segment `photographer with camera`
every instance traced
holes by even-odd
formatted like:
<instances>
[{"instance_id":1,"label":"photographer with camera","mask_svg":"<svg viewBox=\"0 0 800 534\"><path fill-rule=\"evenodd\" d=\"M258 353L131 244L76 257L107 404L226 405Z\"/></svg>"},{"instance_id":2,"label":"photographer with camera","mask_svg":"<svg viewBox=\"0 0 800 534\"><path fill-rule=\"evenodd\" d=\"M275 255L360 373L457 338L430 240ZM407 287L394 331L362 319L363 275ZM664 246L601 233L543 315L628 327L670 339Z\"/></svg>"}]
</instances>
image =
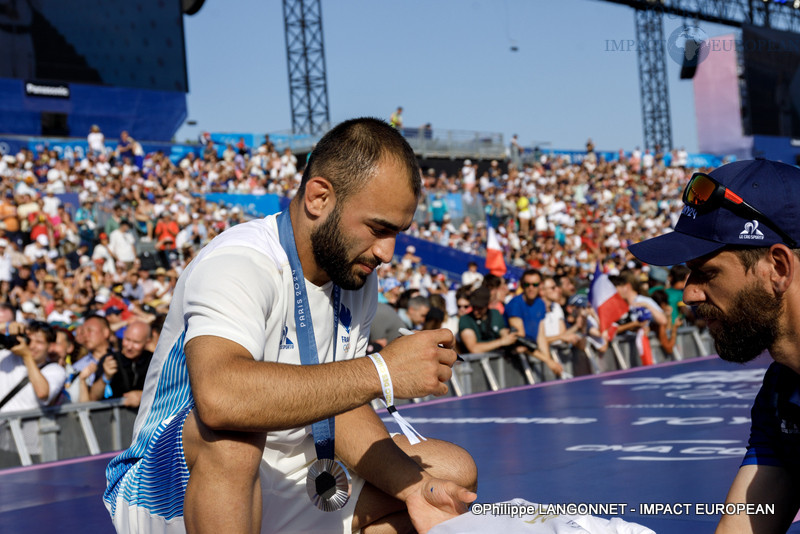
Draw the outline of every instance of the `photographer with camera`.
<instances>
[{"instance_id":1,"label":"photographer with camera","mask_svg":"<svg viewBox=\"0 0 800 534\"><path fill-rule=\"evenodd\" d=\"M123 398L125 407L139 408L145 378L153 354L144 348L152 334L150 325L141 321L134 321L126 327L123 336L121 353L112 351L103 356L98 365L94 382L90 390L90 399L94 401L106 398Z\"/></svg>"},{"instance_id":2,"label":"photographer with camera","mask_svg":"<svg viewBox=\"0 0 800 534\"><path fill-rule=\"evenodd\" d=\"M45 322L34 321L28 326L15 322L6 323L6 334L0 336L0 413L11 412L47 407L58 401L66 379L66 370L55 361L51 361L49 354L50 346L56 339L54 330ZM34 457L40 454L40 446L38 438L38 422L34 420L23 423L23 433L28 451ZM9 431L5 427L0 435L0 449L8 451L17 451Z\"/></svg>"},{"instance_id":3,"label":"photographer with camera","mask_svg":"<svg viewBox=\"0 0 800 534\"><path fill-rule=\"evenodd\" d=\"M76 338L87 351L85 355L73 364L73 369L78 375L69 388L69 393L73 402L86 402L92 400L90 392L97 376L97 371L100 367L100 362L105 355L117 352L112 342L112 331L107 318L99 315L89 315L76 330ZM110 384L103 383L104 393Z\"/></svg>"}]
</instances>

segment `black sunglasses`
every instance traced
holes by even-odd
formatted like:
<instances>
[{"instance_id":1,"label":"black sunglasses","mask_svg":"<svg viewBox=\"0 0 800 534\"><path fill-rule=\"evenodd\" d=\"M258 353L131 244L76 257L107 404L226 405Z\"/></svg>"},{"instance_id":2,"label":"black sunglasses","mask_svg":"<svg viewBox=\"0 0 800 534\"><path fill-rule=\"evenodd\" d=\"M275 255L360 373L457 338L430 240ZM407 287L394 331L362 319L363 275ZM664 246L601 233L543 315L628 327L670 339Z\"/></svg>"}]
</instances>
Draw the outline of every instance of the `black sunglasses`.
<instances>
[{"instance_id":1,"label":"black sunglasses","mask_svg":"<svg viewBox=\"0 0 800 534\"><path fill-rule=\"evenodd\" d=\"M523 282L520 284L523 289L524 289L531 286L536 287L538 287L539 286L541 282L533 283Z\"/></svg>"},{"instance_id":2,"label":"black sunglasses","mask_svg":"<svg viewBox=\"0 0 800 534\"><path fill-rule=\"evenodd\" d=\"M722 206L728 207L732 211L748 218L752 217L760 221L777 233L790 248L797 248L797 242L792 238L767 216L744 200L732 191L721 184L709 175L700 172L693 174L683 193L683 203L700 211L705 211Z\"/></svg>"}]
</instances>

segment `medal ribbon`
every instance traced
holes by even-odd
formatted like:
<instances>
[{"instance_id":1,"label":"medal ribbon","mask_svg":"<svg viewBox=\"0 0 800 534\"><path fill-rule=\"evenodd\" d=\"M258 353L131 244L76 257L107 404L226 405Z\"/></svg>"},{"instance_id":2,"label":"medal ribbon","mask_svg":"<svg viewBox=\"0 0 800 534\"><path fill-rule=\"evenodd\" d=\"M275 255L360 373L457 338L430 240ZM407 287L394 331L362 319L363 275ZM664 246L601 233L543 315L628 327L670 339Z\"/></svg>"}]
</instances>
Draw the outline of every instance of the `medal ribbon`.
<instances>
[{"instance_id":1,"label":"medal ribbon","mask_svg":"<svg viewBox=\"0 0 800 534\"><path fill-rule=\"evenodd\" d=\"M388 367L380 353L374 353L368 355L375 366L378 372L384 397L383 401L393 418L409 441L411 445L417 444L422 440L426 440L408 421L403 418L394 405L393 392L393 386Z\"/></svg>"},{"instance_id":2,"label":"medal ribbon","mask_svg":"<svg viewBox=\"0 0 800 534\"><path fill-rule=\"evenodd\" d=\"M288 209L279 214L277 218L280 242L288 257L293 279L293 293L295 320L295 326L297 335L301 361L302 365L315 365L319 363L317 347L314 334L312 318L301 264L295 242L289 213ZM331 417L312 424L312 433L318 459L334 459L335 418ZM333 336L333 359L335 362L336 348L338 341L338 327L341 290L338 286L334 285L333 290L333 319L334 323Z\"/></svg>"}]
</instances>

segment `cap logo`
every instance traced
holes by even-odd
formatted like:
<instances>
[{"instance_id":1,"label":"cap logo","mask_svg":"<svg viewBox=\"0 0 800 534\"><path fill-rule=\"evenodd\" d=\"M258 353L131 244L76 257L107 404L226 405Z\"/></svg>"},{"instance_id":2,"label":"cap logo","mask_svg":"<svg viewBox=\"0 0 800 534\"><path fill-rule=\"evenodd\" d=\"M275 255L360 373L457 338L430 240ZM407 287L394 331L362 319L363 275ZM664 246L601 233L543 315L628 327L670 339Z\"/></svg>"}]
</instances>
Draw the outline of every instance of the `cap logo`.
<instances>
[{"instance_id":1,"label":"cap logo","mask_svg":"<svg viewBox=\"0 0 800 534\"><path fill-rule=\"evenodd\" d=\"M697 214L697 210L687 205L684 205L684 206L681 213L693 219L696 219Z\"/></svg>"},{"instance_id":2,"label":"cap logo","mask_svg":"<svg viewBox=\"0 0 800 534\"><path fill-rule=\"evenodd\" d=\"M753 220L748 222L744 224L744 229L739 235L739 239L750 240L764 240L764 235L758 228L759 224L757 220Z\"/></svg>"}]
</instances>

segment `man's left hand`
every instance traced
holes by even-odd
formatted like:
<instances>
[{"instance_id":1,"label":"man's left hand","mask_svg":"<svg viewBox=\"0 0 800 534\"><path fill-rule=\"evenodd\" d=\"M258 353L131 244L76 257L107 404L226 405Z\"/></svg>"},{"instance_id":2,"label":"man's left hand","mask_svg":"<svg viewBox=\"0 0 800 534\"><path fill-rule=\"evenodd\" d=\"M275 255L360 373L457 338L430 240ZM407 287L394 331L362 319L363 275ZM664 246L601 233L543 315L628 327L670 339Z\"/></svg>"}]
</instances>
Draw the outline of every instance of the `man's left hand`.
<instances>
[{"instance_id":1,"label":"man's left hand","mask_svg":"<svg viewBox=\"0 0 800 534\"><path fill-rule=\"evenodd\" d=\"M137 408L140 406L141 398L142 394L142 390L132 390L123 394L123 406Z\"/></svg>"},{"instance_id":2,"label":"man's left hand","mask_svg":"<svg viewBox=\"0 0 800 534\"><path fill-rule=\"evenodd\" d=\"M419 533L424 534L436 525L466 512L468 504L472 502L477 498L476 494L448 480L430 478L420 485L419 493L413 493L407 498L406 503L412 522Z\"/></svg>"}]
</instances>

